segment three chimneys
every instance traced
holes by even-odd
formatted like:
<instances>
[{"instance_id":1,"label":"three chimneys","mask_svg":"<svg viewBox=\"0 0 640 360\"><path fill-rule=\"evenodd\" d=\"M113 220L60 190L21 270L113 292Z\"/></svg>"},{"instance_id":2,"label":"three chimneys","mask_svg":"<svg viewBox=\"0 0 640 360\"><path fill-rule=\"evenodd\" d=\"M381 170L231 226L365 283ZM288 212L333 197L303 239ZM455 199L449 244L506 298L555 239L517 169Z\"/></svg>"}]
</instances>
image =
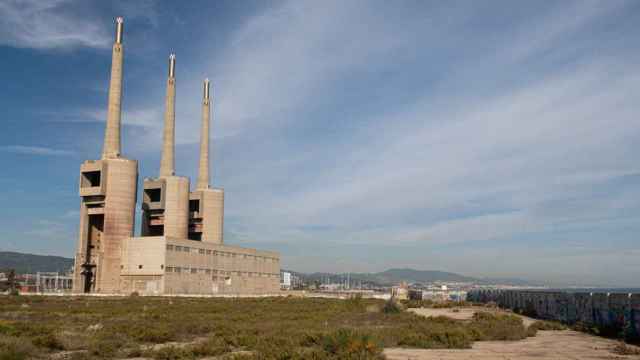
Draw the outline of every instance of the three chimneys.
<instances>
[{"instance_id":1,"label":"three chimneys","mask_svg":"<svg viewBox=\"0 0 640 360\"><path fill-rule=\"evenodd\" d=\"M115 40L113 47L113 54L109 92L107 120L103 150L102 159L111 159L120 157L121 151L121 137L120 133L121 125L122 76L123 66L123 45L122 47L124 19L117 16ZM160 177L174 176L175 172L175 69L176 59L175 54L170 54L165 106L162 155L160 169ZM209 127L210 117L209 80L205 79L203 85L202 119L201 132L200 157L198 179L196 189L209 189Z\"/></svg>"}]
</instances>

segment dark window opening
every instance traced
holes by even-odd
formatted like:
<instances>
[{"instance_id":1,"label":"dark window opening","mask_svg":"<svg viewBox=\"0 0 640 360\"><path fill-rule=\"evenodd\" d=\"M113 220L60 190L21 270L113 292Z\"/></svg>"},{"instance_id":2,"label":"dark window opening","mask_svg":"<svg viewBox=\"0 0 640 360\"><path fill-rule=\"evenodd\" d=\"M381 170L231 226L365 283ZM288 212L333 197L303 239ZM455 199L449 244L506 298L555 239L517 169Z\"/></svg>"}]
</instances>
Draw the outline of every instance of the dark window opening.
<instances>
[{"instance_id":1,"label":"dark window opening","mask_svg":"<svg viewBox=\"0 0 640 360\"><path fill-rule=\"evenodd\" d=\"M148 202L160 202L161 200L161 189L159 188L154 188L150 189L145 189L144 191L146 196L148 200Z\"/></svg>"},{"instance_id":2,"label":"dark window opening","mask_svg":"<svg viewBox=\"0 0 640 360\"><path fill-rule=\"evenodd\" d=\"M202 239L202 233L200 232L189 232L188 238L191 240L201 241Z\"/></svg>"},{"instance_id":3,"label":"dark window opening","mask_svg":"<svg viewBox=\"0 0 640 360\"><path fill-rule=\"evenodd\" d=\"M199 212L200 202L199 200L189 200L189 211L192 212Z\"/></svg>"},{"instance_id":4,"label":"dark window opening","mask_svg":"<svg viewBox=\"0 0 640 360\"><path fill-rule=\"evenodd\" d=\"M100 186L101 176L101 171L88 171L82 173L82 181L81 186L84 187L95 187Z\"/></svg>"},{"instance_id":5,"label":"dark window opening","mask_svg":"<svg viewBox=\"0 0 640 360\"><path fill-rule=\"evenodd\" d=\"M153 225L148 227L148 235L146 236L163 236L164 234L164 226L162 225Z\"/></svg>"}]
</instances>

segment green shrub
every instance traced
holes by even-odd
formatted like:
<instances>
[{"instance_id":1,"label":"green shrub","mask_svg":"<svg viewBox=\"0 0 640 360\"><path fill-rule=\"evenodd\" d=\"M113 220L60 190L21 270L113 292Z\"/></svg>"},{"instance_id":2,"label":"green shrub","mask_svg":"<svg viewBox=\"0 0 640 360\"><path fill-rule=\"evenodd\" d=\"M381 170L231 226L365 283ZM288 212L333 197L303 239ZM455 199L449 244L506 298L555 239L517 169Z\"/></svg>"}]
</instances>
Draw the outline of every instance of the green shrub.
<instances>
[{"instance_id":1,"label":"green shrub","mask_svg":"<svg viewBox=\"0 0 640 360\"><path fill-rule=\"evenodd\" d=\"M63 350L64 348L63 344L60 341L53 333L44 333L44 334L36 336L32 338L32 343L36 346L45 348L53 350Z\"/></svg>"},{"instance_id":2,"label":"green shrub","mask_svg":"<svg viewBox=\"0 0 640 360\"><path fill-rule=\"evenodd\" d=\"M92 360L92 358L90 354L86 351L77 351L72 353L65 359L72 360Z\"/></svg>"},{"instance_id":3,"label":"green shrub","mask_svg":"<svg viewBox=\"0 0 640 360\"><path fill-rule=\"evenodd\" d=\"M191 359L195 358L194 354L185 348L174 346L166 346L152 352L151 355L154 359L161 360L172 360Z\"/></svg>"},{"instance_id":4,"label":"green shrub","mask_svg":"<svg viewBox=\"0 0 640 360\"><path fill-rule=\"evenodd\" d=\"M465 301L446 301L442 302L437 302L433 303L432 307L435 308L449 308L464 307L471 306L472 304Z\"/></svg>"},{"instance_id":5,"label":"green shrub","mask_svg":"<svg viewBox=\"0 0 640 360\"><path fill-rule=\"evenodd\" d=\"M230 352L232 349L230 345L223 339L218 337L209 337L206 341L197 343L191 347L191 352L196 356L215 356L224 354Z\"/></svg>"},{"instance_id":6,"label":"green shrub","mask_svg":"<svg viewBox=\"0 0 640 360\"><path fill-rule=\"evenodd\" d=\"M337 356L340 359L384 359L381 348L377 342L369 335L360 333L349 329L340 329L323 337L321 341L322 349L329 354Z\"/></svg>"},{"instance_id":7,"label":"green shrub","mask_svg":"<svg viewBox=\"0 0 640 360\"><path fill-rule=\"evenodd\" d=\"M17 331L14 325L11 323L7 321L0 321L0 335L7 335L11 336L13 335L17 335Z\"/></svg>"},{"instance_id":8,"label":"green shrub","mask_svg":"<svg viewBox=\"0 0 640 360\"><path fill-rule=\"evenodd\" d=\"M509 314L503 314L484 312L479 312L474 314L473 318L469 326L473 336L474 340L482 341L491 340L520 340L526 338L528 334L521 318L515 315Z\"/></svg>"},{"instance_id":9,"label":"green shrub","mask_svg":"<svg viewBox=\"0 0 640 360\"><path fill-rule=\"evenodd\" d=\"M344 302L349 310L355 311L362 310L364 307L364 302L362 296L362 294L358 293L354 295L352 295Z\"/></svg>"},{"instance_id":10,"label":"green shrub","mask_svg":"<svg viewBox=\"0 0 640 360\"><path fill-rule=\"evenodd\" d=\"M429 300L414 300L410 299L408 300L403 300L402 303L406 308L428 308L433 306L433 301Z\"/></svg>"},{"instance_id":11,"label":"green shrub","mask_svg":"<svg viewBox=\"0 0 640 360\"><path fill-rule=\"evenodd\" d=\"M125 344L123 337L116 333L112 333L110 334L106 331L101 331L90 339L88 345L89 354L104 358L110 358L115 357L120 350Z\"/></svg>"},{"instance_id":12,"label":"green shrub","mask_svg":"<svg viewBox=\"0 0 640 360\"><path fill-rule=\"evenodd\" d=\"M450 329L439 329L435 331L411 332L406 335L399 341L398 345L403 346L414 347L426 349L453 348L459 349L462 348L470 348L473 342L472 336L464 328L452 328Z\"/></svg>"},{"instance_id":13,"label":"green shrub","mask_svg":"<svg viewBox=\"0 0 640 360\"><path fill-rule=\"evenodd\" d=\"M408 308L447 308L466 307L474 304L464 301L447 301L435 302L432 300L426 299L424 300L406 300L402 301L403 305Z\"/></svg>"},{"instance_id":14,"label":"green shrub","mask_svg":"<svg viewBox=\"0 0 640 360\"><path fill-rule=\"evenodd\" d=\"M393 314L402 312L403 309L399 303L393 299L388 299L390 300L386 301L384 306L382 310L384 314Z\"/></svg>"},{"instance_id":15,"label":"green shrub","mask_svg":"<svg viewBox=\"0 0 640 360\"><path fill-rule=\"evenodd\" d=\"M640 355L640 349L636 347L630 346L624 342L622 341L621 341L616 344L612 350L615 354L626 356Z\"/></svg>"},{"instance_id":16,"label":"green shrub","mask_svg":"<svg viewBox=\"0 0 640 360\"><path fill-rule=\"evenodd\" d=\"M21 360L30 358L34 354L36 353L36 349L32 343L28 339L13 337L4 337L0 339L0 360Z\"/></svg>"},{"instance_id":17,"label":"green shrub","mask_svg":"<svg viewBox=\"0 0 640 360\"><path fill-rule=\"evenodd\" d=\"M530 325L529 328L534 328L537 330L543 331L554 330L566 330L567 326L557 321L539 320Z\"/></svg>"}]
</instances>

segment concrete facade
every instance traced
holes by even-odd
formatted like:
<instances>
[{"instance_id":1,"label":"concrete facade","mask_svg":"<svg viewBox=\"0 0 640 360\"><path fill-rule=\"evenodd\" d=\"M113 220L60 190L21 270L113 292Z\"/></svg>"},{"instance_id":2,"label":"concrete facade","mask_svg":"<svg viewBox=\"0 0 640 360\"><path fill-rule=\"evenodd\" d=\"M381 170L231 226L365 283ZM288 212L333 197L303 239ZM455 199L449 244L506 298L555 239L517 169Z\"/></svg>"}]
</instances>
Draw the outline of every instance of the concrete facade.
<instances>
[{"instance_id":1,"label":"concrete facade","mask_svg":"<svg viewBox=\"0 0 640 360\"><path fill-rule=\"evenodd\" d=\"M279 292L280 274L279 255L273 252L167 237L136 237L126 239L123 249L122 288L123 293L137 292L143 295L178 294L209 295L232 295L273 294Z\"/></svg>"},{"instance_id":2,"label":"concrete facade","mask_svg":"<svg viewBox=\"0 0 640 360\"><path fill-rule=\"evenodd\" d=\"M135 292L145 295L179 294L216 295L268 294L279 292L280 259L278 253L223 245L224 190L209 187L209 81L205 80L203 103L203 115L198 182L196 190L190 193L190 178L175 175L175 55L170 55L165 108L162 155L159 177L143 179L141 237L134 237L135 217L138 177L137 161L124 158L120 153L120 128L123 51L123 20L119 17L116 21L116 40L113 47L108 112L102 159L85 161L80 168L80 193L81 199L79 238L75 262L74 293L129 294Z\"/></svg>"},{"instance_id":3,"label":"concrete facade","mask_svg":"<svg viewBox=\"0 0 640 360\"><path fill-rule=\"evenodd\" d=\"M206 189L193 191L190 195L190 214L189 239L199 240L216 244L223 244L223 228L224 206L224 190L220 189Z\"/></svg>"},{"instance_id":4,"label":"concrete facade","mask_svg":"<svg viewBox=\"0 0 640 360\"><path fill-rule=\"evenodd\" d=\"M189 230L189 179L185 177L175 176L168 176L159 178L145 179L143 183L143 202L142 207L143 213L142 217L143 221L141 232L142 236L166 236L182 238L187 238Z\"/></svg>"}]
</instances>

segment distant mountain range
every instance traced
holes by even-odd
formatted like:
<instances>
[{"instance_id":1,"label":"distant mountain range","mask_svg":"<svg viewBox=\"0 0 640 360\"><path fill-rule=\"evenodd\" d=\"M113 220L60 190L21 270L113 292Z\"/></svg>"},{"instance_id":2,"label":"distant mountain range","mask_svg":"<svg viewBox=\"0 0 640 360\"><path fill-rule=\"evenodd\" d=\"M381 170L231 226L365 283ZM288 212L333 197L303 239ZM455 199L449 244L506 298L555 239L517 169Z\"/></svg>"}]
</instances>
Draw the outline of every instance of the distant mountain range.
<instances>
[{"instance_id":1,"label":"distant mountain range","mask_svg":"<svg viewBox=\"0 0 640 360\"><path fill-rule=\"evenodd\" d=\"M541 285L529 281L518 279L506 279L476 278L449 272L430 270L418 270L407 268L394 268L382 272L372 273L350 273L349 278L352 284L358 283L379 285L386 286L395 285L403 281L410 283L420 283L424 284L438 282L461 282L481 284L497 284L526 286ZM74 260L70 258L0 251L0 272L9 269L13 269L18 273L55 272L67 272L73 265ZM346 278L346 274L320 273L307 274L291 271L308 282L324 282L343 283Z\"/></svg>"},{"instance_id":2,"label":"distant mountain range","mask_svg":"<svg viewBox=\"0 0 640 360\"><path fill-rule=\"evenodd\" d=\"M74 259L56 256L47 256L14 252L10 252L0 251L0 272L9 269L14 269L18 273L55 272L67 272L73 265Z\"/></svg>"},{"instance_id":3,"label":"distant mountain range","mask_svg":"<svg viewBox=\"0 0 640 360\"><path fill-rule=\"evenodd\" d=\"M536 286L541 284L521 279L501 278L479 278L471 277L454 273L432 270L418 270L407 268L394 268L382 272L372 273L351 273L348 275L351 283L358 282L387 286L391 285L395 285L403 281L410 283L418 283L425 284L437 282L457 282L481 284L495 284L525 286ZM307 274L303 273L299 273L293 272L308 282L315 282L313 281L340 283L344 282L346 278L347 274L317 273Z\"/></svg>"}]
</instances>

